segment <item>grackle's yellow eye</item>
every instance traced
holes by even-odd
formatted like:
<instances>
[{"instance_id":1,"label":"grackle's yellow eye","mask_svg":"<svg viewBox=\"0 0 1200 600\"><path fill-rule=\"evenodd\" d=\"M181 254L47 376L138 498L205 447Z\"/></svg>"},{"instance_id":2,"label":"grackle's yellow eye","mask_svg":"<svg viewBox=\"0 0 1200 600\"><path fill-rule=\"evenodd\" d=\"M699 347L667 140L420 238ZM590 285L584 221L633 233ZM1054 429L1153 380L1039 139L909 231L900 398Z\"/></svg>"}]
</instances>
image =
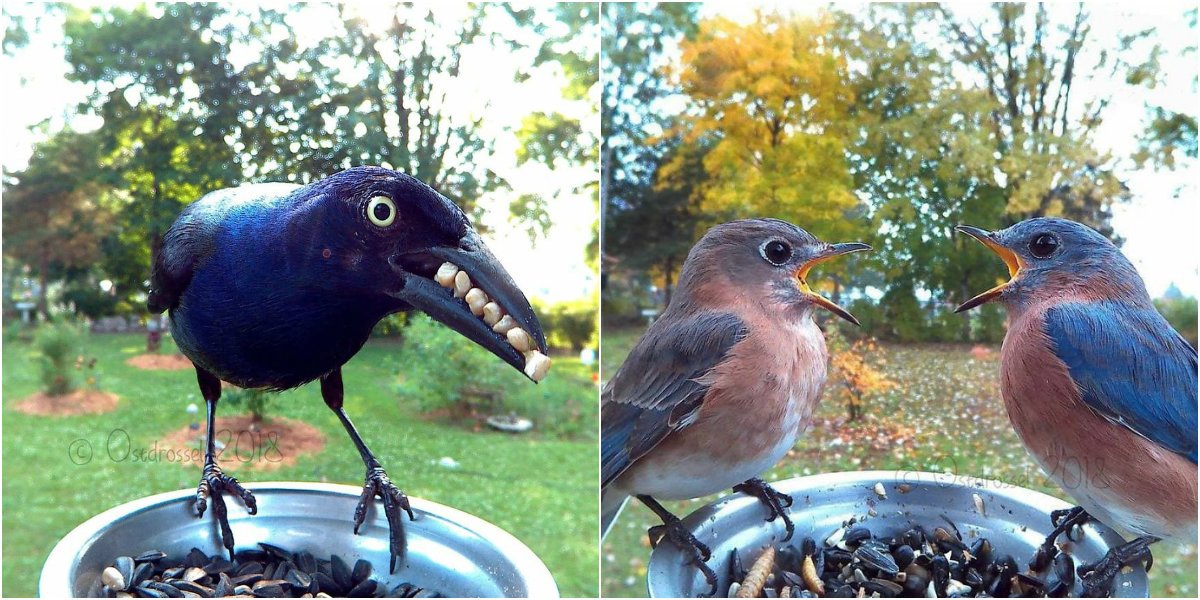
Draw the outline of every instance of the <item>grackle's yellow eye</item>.
<instances>
[{"instance_id":1,"label":"grackle's yellow eye","mask_svg":"<svg viewBox=\"0 0 1200 600\"><path fill-rule=\"evenodd\" d=\"M369 219L372 223L380 227L388 227L395 221L396 215L396 208L394 203L390 198L383 196L375 196L370 199L366 208L366 212Z\"/></svg>"}]
</instances>

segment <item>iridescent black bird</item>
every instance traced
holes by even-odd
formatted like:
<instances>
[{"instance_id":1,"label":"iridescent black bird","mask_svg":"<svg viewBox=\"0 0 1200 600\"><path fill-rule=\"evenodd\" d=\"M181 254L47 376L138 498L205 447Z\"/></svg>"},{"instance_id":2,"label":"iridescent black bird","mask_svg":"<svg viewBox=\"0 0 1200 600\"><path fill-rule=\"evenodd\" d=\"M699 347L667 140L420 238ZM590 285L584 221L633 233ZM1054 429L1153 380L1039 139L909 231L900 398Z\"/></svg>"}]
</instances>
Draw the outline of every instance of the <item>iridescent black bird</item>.
<instances>
[{"instance_id":1,"label":"iridescent black bird","mask_svg":"<svg viewBox=\"0 0 1200 600\"><path fill-rule=\"evenodd\" d=\"M214 457L214 418L223 380L242 387L285 390L320 378L323 399L339 418L367 466L363 493L354 516L356 534L375 495L382 499L390 530L391 570L403 556L405 542L401 511L413 516L406 496L392 483L343 410L342 366L360 350L378 320L391 313L421 310L521 370L526 358L470 310L467 304L433 279L440 265L448 261L456 265L546 351L544 335L528 301L482 241L460 208L425 184L405 174L378 167L356 167L308 185L259 184L214 191L186 208L166 234L153 269L148 306L154 313L169 311L171 332L179 348L195 365L199 386L207 405L207 436L204 468L194 505L201 518L210 498L225 547L232 553L234 545L222 493L238 493L251 513L257 512L253 495L219 468Z\"/></svg>"}]
</instances>

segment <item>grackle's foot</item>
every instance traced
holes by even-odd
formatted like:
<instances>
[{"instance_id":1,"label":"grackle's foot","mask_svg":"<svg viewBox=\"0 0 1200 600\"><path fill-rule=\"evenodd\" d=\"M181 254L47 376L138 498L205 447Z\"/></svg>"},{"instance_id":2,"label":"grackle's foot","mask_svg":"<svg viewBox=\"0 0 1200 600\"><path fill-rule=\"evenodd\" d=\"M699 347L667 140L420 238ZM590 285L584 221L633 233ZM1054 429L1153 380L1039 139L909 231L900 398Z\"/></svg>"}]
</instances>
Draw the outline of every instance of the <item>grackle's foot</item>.
<instances>
[{"instance_id":1,"label":"grackle's foot","mask_svg":"<svg viewBox=\"0 0 1200 600\"><path fill-rule=\"evenodd\" d=\"M685 527L680 519L671 515L670 518L664 518L664 524L651 527L648 531L651 546L656 547L665 538L690 556L689 563L695 566L704 576L711 589L707 597L716 596L718 584L716 574L705 562L711 558L711 551L709 547L700 541Z\"/></svg>"},{"instance_id":2,"label":"grackle's foot","mask_svg":"<svg viewBox=\"0 0 1200 600\"><path fill-rule=\"evenodd\" d=\"M383 502L385 515L389 526L390 554L389 573L394 573L397 563L403 558L406 540L401 511L406 512L410 520L416 520L408 498L392 481L378 463L371 461L368 466L362 493L354 515L354 533L358 535L360 527L365 520L368 507L377 495Z\"/></svg>"},{"instance_id":3,"label":"grackle's foot","mask_svg":"<svg viewBox=\"0 0 1200 600\"><path fill-rule=\"evenodd\" d=\"M1069 509L1053 510L1050 515L1052 524L1054 528L1039 547L1029 564L1030 569L1036 572L1042 571L1047 567L1057 554L1056 541L1058 536L1065 533L1069 535L1074 527L1081 526L1092 518L1080 505Z\"/></svg>"},{"instance_id":4,"label":"grackle's foot","mask_svg":"<svg viewBox=\"0 0 1200 600\"><path fill-rule=\"evenodd\" d=\"M1111 549L1099 562L1089 565L1080 566L1077 571L1081 577L1083 588L1083 597L1110 597L1115 576L1125 567L1144 561L1148 572L1153 564L1153 559L1149 546L1159 538L1144 536L1122 545Z\"/></svg>"},{"instance_id":5,"label":"grackle's foot","mask_svg":"<svg viewBox=\"0 0 1200 600\"><path fill-rule=\"evenodd\" d=\"M788 541L793 535L795 526L785 510L792 506L793 500L791 496L780 492L776 490L760 478L753 478L731 488L736 492L740 492L757 497L761 502L767 506L770 515L766 520L770 522L780 517L785 525L786 534L782 541Z\"/></svg>"},{"instance_id":6,"label":"grackle's foot","mask_svg":"<svg viewBox=\"0 0 1200 600\"><path fill-rule=\"evenodd\" d=\"M202 477L197 489L194 505L198 517L203 517L208 505L208 499L212 500L213 515L219 524L222 544L228 550L231 561L233 557L234 538L229 524L226 505L223 497L224 493L232 492L238 494L247 508L250 514L256 514L257 510L256 501L252 493L244 488L234 477L225 475L219 466L213 461L207 461L204 467Z\"/></svg>"}]
</instances>

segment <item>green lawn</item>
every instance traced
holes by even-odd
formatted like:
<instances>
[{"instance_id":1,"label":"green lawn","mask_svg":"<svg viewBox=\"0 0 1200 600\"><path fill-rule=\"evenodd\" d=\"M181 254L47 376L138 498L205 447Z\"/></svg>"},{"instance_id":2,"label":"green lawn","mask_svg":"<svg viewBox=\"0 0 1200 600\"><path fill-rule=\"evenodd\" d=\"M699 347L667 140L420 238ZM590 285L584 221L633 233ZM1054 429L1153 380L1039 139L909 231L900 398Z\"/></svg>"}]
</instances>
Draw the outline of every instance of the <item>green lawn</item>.
<instances>
[{"instance_id":1,"label":"green lawn","mask_svg":"<svg viewBox=\"0 0 1200 600\"><path fill-rule=\"evenodd\" d=\"M546 410L532 418L575 418L583 421L570 429L584 433L566 437L540 433L518 436L486 431L476 433L423 419L395 391L397 365L389 361L396 349L395 343L372 341L344 368L346 410L394 479L409 495L442 503L482 517L517 536L546 562L564 596L595 596L597 588L596 482L598 478L595 410ZM38 389L37 357L26 342L5 343L3 355L3 570L6 596L35 596L37 577L50 548L69 530L96 513L135 498L171 490L195 488L201 465L115 462L103 450L111 431L124 429L136 449L150 446L165 433L188 424L187 403L197 403L204 414L193 371L154 372L129 368L123 360L144 350L143 335L91 335L85 351L97 357L102 389L120 395L120 408L107 414L56 418L27 416L12 409L13 405ZM311 385L284 394L276 404L276 414L306 421L324 432L328 443L323 452L300 460L296 465L269 472L240 472L236 464L225 464L229 472L246 480L328 481L356 485L362 484L363 464L334 415L322 403L317 386ZM513 404L527 408L554 402L593 407L596 391L588 369L575 360L556 357L554 370L544 384L523 386ZM97 450L92 462L78 467L69 458L68 447L74 440L84 440ZM435 464L441 456L453 457L462 466L452 470Z\"/></svg>"},{"instance_id":2,"label":"green lawn","mask_svg":"<svg viewBox=\"0 0 1200 600\"><path fill-rule=\"evenodd\" d=\"M1012 429L999 397L997 347L989 358L972 359L968 346L941 345L937 346L882 346L882 368L902 387L866 408L868 419L849 427L843 425L844 406L828 392L815 416L813 426L784 460L763 476L769 481L825 472L882 469L937 471L984 477L1021 485L1067 499L1066 495L1045 477L1037 465L1029 458ZM659 521L643 506L631 502L602 546L602 594L611 597L644 596L646 565L650 552L645 529ZM1197 591L1196 547L1161 544L1154 548L1155 561L1151 574L1151 596L1194 597ZM602 370L605 378L615 371L639 336L640 330L605 331ZM682 516L711 501L715 496L692 501L665 503L668 508Z\"/></svg>"}]
</instances>

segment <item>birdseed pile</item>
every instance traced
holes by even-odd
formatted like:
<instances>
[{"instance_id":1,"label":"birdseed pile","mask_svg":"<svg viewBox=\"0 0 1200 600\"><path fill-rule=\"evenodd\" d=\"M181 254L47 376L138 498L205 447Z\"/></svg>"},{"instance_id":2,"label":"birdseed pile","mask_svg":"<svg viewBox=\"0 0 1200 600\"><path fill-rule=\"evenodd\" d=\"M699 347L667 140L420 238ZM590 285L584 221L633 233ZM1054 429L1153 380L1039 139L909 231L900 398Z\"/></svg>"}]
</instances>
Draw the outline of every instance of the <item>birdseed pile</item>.
<instances>
[{"instance_id":1,"label":"birdseed pile","mask_svg":"<svg viewBox=\"0 0 1200 600\"><path fill-rule=\"evenodd\" d=\"M406 582L389 588L371 577L373 570L370 562L360 559L351 567L340 556L332 555L329 560L319 559L307 552L292 553L276 546L259 543L260 548L239 551L231 561L220 555L209 556L195 547L181 559L170 560L162 551L148 551L135 556L121 556L105 569L89 590L88 596L114 598L252 597L267 598L364 597L426 598L441 597L438 593Z\"/></svg>"},{"instance_id":2,"label":"birdseed pile","mask_svg":"<svg viewBox=\"0 0 1200 600\"><path fill-rule=\"evenodd\" d=\"M885 597L1067 597L1074 587L1077 576L1073 558L1056 547L1051 557L1039 552L1027 569L1022 569L1014 557L1000 551L986 538L981 537L968 544L948 519L928 530L918 525L896 536L877 536L864 524L851 519L821 543L807 537L798 546L787 544L758 551L748 568L738 551L732 551L729 563L729 581L734 582L724 591L728 597L746 598Z\"/></svg>"}]
</instances>

